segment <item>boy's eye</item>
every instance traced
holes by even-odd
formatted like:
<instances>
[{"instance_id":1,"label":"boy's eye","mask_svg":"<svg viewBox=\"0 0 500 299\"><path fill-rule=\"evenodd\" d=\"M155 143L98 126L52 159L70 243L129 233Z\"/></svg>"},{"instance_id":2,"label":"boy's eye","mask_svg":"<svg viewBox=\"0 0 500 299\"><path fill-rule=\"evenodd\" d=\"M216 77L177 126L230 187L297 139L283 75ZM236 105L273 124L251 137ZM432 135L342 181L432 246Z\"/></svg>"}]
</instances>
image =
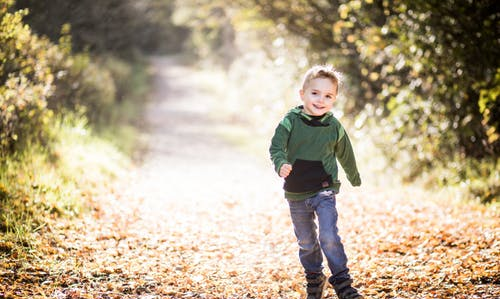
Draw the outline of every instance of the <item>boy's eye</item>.
<instances>
[{"instance_id":1,"label":"boy's eye","mask_svg":"<svg viewBox=\"0 0 500 299\"><path fill-rule=\"evenodd\" d=\"M310 93L313 95L317 95L317 92L314 91Z\"/></svg>"}]
</instances>

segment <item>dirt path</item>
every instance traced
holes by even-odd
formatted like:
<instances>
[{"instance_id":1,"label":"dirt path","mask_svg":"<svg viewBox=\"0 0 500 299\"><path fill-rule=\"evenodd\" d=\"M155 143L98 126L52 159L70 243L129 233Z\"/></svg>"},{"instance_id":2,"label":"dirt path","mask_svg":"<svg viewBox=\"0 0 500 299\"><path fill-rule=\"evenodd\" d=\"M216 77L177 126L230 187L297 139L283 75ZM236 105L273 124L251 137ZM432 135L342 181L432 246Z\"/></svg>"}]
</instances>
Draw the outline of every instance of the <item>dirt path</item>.
<instances>
[{"instance_id":1,"label":"dirt path","mask_svg":"<svg viewBox=\"0 0 500 299\"><path fill-rule=\"evenodd\" d=\"M197 78L191 69L177 65L172 59L158 58L153 61L157 72L154 99L147 110L146 117L149 128L148 139L149 147L142 165L114 195L102 200L98 217L88 218L82 225L87 233L65 236L66 240L75 245L77 259L70 262L80 270L81 278L66 284L75 286L75 293L136 298L236 298L253 297L266 298L293 297L293 280L280 278L298 274L293 235L281 196L280 182L266 161L243 153L214 134L215 123L207 117L211 100L196 83ZM61 296L69 292L61 289Z\"/></svg>"},{"instance_id":2,"label":"dirt path","mask_svg":"<svg viewBox=\"0 0 500 299\"><path fill-rule=\"evenodd\" d=\"M144 163L110 194L99 199L96 212L75 223L54 228L52 250L30 271L37 280L31 287L32 297L72 298L303 298L303 281L286 203L282 197L280 181L265 159L245 154L213 133L218 123L207 116L213 99L198 86L195 72L169 58L157 58L153 60L157 73L154 98L147 111L149 149L144 158ZM500 254L498 213L465 205L449 205L435 200L424 200L422 191L385 186L380 189L370 185L357 189L346 187L339 197L340 230L350 261L350 266L357 285L368 298L498 298L500 294L499 260ZM329 289L326 295L334 296Z\"/></svg>"}]
</instances>

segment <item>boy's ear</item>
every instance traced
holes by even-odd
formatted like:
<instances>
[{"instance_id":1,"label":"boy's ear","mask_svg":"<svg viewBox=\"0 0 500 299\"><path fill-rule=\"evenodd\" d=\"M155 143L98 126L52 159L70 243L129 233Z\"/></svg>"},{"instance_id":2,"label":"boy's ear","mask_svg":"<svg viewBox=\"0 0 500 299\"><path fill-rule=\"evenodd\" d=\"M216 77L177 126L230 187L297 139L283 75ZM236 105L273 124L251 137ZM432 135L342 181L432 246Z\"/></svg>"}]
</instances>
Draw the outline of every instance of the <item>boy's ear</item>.
<instances>
[{"instance_id":1,"label":"boy's ear","mask_svg":"<svg viewBox=\"0 0 500 299\"><path fill-rule=\"evenodd\" d=\"M301 89L299 90L299 94L302 100L303 100L304 95L304 91L305 90Z\"/></svg>"}]
</instances>

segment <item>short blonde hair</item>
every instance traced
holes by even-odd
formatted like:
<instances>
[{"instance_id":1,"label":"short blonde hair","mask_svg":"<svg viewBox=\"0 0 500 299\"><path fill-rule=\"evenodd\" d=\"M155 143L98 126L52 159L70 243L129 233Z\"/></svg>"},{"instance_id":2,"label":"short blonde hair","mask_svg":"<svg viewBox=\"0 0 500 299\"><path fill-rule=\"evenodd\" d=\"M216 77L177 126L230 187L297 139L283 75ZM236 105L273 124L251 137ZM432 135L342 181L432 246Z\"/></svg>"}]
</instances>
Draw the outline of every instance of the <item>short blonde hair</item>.
<instances>
[{"instance_id":1,"label":"short blonde hair","mask_svg":"<svg viewBox=\"0 0 500 299\"><path fill-rule=\"evenodd\" d=\"M338 71L331 65L316 65L312 67L305 73L302 85L302 89L305 89L311 80L319 78L323 78L330 79L336 86L336 92L338 93L340 84L342 83L342 73Z\"/></svg>"}]
</instances>

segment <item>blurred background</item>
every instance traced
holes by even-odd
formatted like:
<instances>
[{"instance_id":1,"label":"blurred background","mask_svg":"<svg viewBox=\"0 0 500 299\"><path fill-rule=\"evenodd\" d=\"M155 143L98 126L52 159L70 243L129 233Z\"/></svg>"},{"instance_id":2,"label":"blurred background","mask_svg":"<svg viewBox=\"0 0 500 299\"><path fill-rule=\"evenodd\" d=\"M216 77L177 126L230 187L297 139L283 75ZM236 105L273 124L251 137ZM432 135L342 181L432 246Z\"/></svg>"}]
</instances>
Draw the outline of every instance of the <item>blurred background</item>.
<instances>
[{"instance_id":1,"label":"blurred background","mask_svg":"<svg viewBox=\"0 0 500 299\"><path fill-rule=\"evenodd\" d=\"M131 0L0 0L0 298L113 298L139 298L156 298L154 294L179 298L299 298L304 293L298 267L293 266L294 241L277 176L273 172L267 149L277 124L288 110L301 103L298 94L304 71L314 64L332 64L345 75L333 113L345 126L353 144L364 187L340 194L341 229L361 290L374 298L497 298L500 293L498 255L500 172L500 0ZM214 149L220 159L209 160L206 148ZM156 144L159 160L147 157ZM202 152L200 160L186 159ZM152 125L151 109L159 126ZM201 105L191 110L193 100Z\"/></svg>"},{"instance_id":2,"label":"blurred background","mask_svg":"<svg viewBox=\"0 0 500 299\"><path fill-rule=\"evenodd\" d=\"M151 56L176 55L178 59L210 74L210 80L204 83L208 91L217 93L219 101L214 106L215 117L224 118L236 127L250 125L254 128L252 139L266 146L276 124L286 111L300 102L297 95L302 74L311 64L331 63L346 76L334 113L347 126L363 169L382 184L417 183L428 189L447 189L463 200L496 204L500 190L500 65L500 5L499 1L439 0L419 1L397 0L356 0L352 1L296 0L283 1L259 0L240 1L202 0L133 0L72 1L0 0L0 156L1 160L0 197L6 199L24 193L30 177L19 175L27 167L51 167L22 163L29 157L41 155L39 160L53 164L64 158L69 142L62 144L60 140L93 140L94 136L110 141L120 152L129 155L136 150L141 121L141 109L147 100L152 73L149 66Z\"/></svg>"}]
</instances>

